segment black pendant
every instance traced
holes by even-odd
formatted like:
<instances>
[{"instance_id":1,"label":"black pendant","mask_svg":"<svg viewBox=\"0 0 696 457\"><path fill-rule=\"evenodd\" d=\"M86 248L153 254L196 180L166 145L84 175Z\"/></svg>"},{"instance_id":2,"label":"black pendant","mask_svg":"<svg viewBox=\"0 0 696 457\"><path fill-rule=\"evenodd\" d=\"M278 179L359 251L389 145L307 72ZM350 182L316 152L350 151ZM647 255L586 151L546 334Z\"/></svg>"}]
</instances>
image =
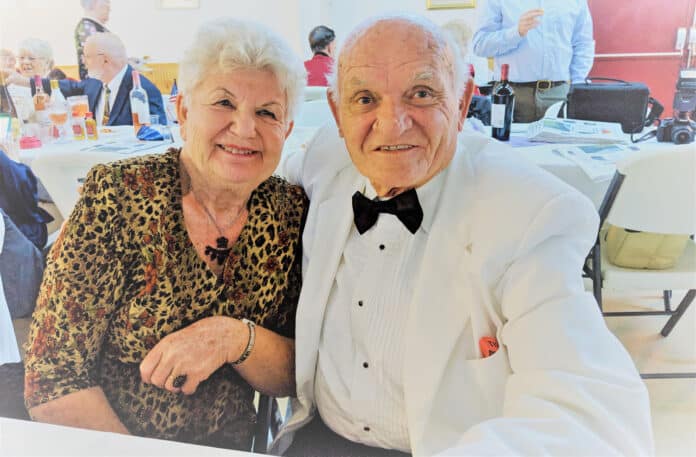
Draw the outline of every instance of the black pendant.
<instances>
[{"instance_id":1,"label":"black pendant","mask_svg":"<svg viewBox=\"0 0 696 457\"><path fill-rule=\"evenodd\" d=\"M218 263L218 265L222 265L228 257L231 250L228 246L229 241L226 237L222 236L216 239L217 248L213 248L212 246L206 245L205 249L205 253L211 260Z\"/></svg>"}]
</instances>

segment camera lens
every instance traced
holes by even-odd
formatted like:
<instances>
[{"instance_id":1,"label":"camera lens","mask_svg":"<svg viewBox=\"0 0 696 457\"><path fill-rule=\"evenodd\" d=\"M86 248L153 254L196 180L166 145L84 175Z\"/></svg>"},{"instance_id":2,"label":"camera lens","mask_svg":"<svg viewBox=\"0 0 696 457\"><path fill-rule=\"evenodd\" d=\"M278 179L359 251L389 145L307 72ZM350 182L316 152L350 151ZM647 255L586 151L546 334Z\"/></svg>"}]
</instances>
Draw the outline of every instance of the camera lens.
<instances>
[{"instance_id":1,"label":"camera lens","mask_svg":"<svg viewBox=\"0 0 696 457\"><path fill-rule=\"evenodd\" d=\"M673 130L672 139L674 144L684 144L691 143L694 139L692 131L687 128L681 128Z\"/></svg>"}]
</instances>

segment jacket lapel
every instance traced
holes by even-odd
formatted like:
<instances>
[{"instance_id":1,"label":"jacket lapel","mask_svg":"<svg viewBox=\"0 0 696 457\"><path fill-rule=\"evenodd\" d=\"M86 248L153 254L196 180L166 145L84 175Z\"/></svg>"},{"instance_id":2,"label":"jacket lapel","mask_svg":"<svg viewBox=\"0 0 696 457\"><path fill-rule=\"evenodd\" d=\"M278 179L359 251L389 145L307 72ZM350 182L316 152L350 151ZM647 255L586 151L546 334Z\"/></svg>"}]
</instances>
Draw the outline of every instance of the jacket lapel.
<instances>
[{"instance_id":1,"label":"jacket lapel","mask_svg":"<svg viewBox=\"0 0 696 457\"><path fill-rule=\"evenodd\" d=\"M463 265L469 262L470 234L470 222L461 214L466 214L474 193L470 185L472 172L467 155L461 146L449 166L427 243L409 311L410 315L407 330L407 355L404 370L404 389L412 451L418 449L430 417L430 412L444 372L448 366L450 357L462 331L470 319L469 278L459 273L466 270Z\"/></svg>"},{"instance_id":2,"label":"jacket lapel","mask_svg":"<svg viewBox=\"0 0 696 457\"><path fill-rule=\"evenodd\" d=\"M130 112L130 102L129 95L132 88L132 67L128 65L115 98L114 105L111 109L109 119L108 125L114 125L115 121L124 116L127 118L126 124L131 124L132 122ZM128 113L123 113L126 109L128 107Z\"/></svg>"},{"instance_id":3,"label":"jacket lapel","mask_svg":"<svg viewBox=\"0 0 696 457\"><path fill-rule=\"evenodd\" d=\"M315 227L306 226L304 240L312 239L312 244L307 253L311 258L303 275L303 284L311 286L302 288L296 319L296 334L302 336L296 340L296 362L298 399L305 405L313 404L314 397L313 386L320 338L326 306L346 241L353 223L351 197L352 189L357 188L364 179L351 167L347 167L341 174L325 199L320 197L315 215L310 215L308 219L314 221Z\"/></svg>"}]
</instances>

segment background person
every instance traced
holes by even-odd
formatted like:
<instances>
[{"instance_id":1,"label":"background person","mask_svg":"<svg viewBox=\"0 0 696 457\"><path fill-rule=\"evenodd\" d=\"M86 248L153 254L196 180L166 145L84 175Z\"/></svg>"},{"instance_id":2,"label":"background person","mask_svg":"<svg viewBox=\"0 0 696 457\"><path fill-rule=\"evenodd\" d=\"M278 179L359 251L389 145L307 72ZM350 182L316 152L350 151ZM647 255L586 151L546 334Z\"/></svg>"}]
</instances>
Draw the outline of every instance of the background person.
<instances>
[{"instance_id":1,"label":"background person","mask_svg":"<svg viewBox=\"0 0 696 457\"><path fill-rule=\"evenodd\" d=\"M593 65L594 55L593 24L586 0L543 0L541 9L537 0L508 1L504 0L489 0L485 5L479 20L480 27L473 37L473 52L482 57L495 57L496 75L500 74L500 66L507 62L510 66L509 79L515 92L514 122L527 123L542 118L547 108L555 103L566 99L570 83L583 82Z\"/></svg>"},{"instance_id":2,"label":"background person","mask_svg":"<svg viewBox=\"0 0 696 457\"><path fill-rule=\"evenodd\" d=\"M53 53L51 46L47 41L35 38L28 38L19 43L17 58L19 71L22 76L26 78L31 78L38 74L42 78L62 80L66 78L65 73L54 66Z\"/></svg>"},{"instance_id":3,"label":"background person","mask_svg":"<svg viewBox=\"0 0 696 457\"><path fill-rule=\"evenodd\" d=\"M593 204L576 190L520 158L499 142L478 134L460 135L474 86L439 26L419 17L393 16L369 19L350 34L338 55L337 76L330 87L329 100L344 147L333 128L324 127L303 154L289 157L285 168L304 185L311 202L303 237L303 286L298 307L296 337L297 400L292 403L293 414L270 451L290 456L517 455L645 455L654 453L648 393L627 352L606 326L593 297L585 291L581 275L583 262L596 237L598 218Z\"/></svg>"},{"instance_id":4,"label":"background person","mask_svg":"<svg viewBox=\"0 0 696 457\"><path fill-rule=\"evenodd\" d=\"M88 95L89 110L102 125L129 125L133 124L129 95L133 86L132 73L133 69L127 62L126 50L121 40L115 35L111 33L96 33L89 38L85 45L85 59L89 72L89 77L81 81L63 80L59 82L60 90L66 98L75 95ZM140 79L142 87L148 95L149 111L151 115L158 115L161 123L166 121L161 93L157 87L145 77L141 75ZM35 93L34 81L10 76L8 81L18 84L30 85L32 94ZM45 93L50 95L51 91L49 81L45 78L42 82Z\"/></svg>"},{"instance_id":5,"label":"background person","mask_svg":"<svg viewBox=\"0 0 696 457\"><path fill-rule=\"evenodd\" d=\"M256 24L225 18L202 24L180 65L177 105L183 148L96 167L88 174L81 198L50 254L30 333L26 362L25 400L33 420L231 448L249 449L255 420L253 390L276 396L294 395L294 316L300 284L300 227L307 203L303 190L272 176L303 92L305 76L301 61L278 35Z\"/></svg>"},{"instance_id":6,"label":"background person","mask_svg":"<svg viewBox=\"0 0 696 457\"><path fill-rule=\"evenodd\" d=\"M0 48L0 73L3 77L7 74L13 73L17 72L17 60L14 53L9 49L4 48Z\"/></svg>"},{"instance_id":7,"label":"background person","mask_svg":"<svg viewBox=\"0 0 696 457\"><path fill-rule=\"evenodd\" d=\"M328 86L327 76L330 71L333 64L333 57L335 46L335 32L327 26L321 25L314 28L310 33L308 39L313 55L312 59L305 61L304 65L307 72L307 86Z\"/></svg>"},{"instance_id":8,"label":"background person","mask_svg":"<svg viewBox=\"0 0 696 457\"><path fill-rule=\"evenodd\" d=\"M80 79L83 80L87 77L88 70L84 58L84 46L87 39L95 33L102 32L109 32L105 25L108 21L110 13L110 0L79 0L84 12L84 16L78 22L74 30L74 38Z\"/></svg>"}]
</instances>

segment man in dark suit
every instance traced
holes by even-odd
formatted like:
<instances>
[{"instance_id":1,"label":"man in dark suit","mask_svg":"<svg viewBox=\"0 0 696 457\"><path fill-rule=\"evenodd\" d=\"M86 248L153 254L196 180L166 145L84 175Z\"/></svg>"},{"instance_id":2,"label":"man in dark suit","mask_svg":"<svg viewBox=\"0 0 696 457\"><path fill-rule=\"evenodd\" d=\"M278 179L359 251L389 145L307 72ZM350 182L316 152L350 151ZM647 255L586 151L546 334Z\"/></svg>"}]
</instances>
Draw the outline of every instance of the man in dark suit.
<instances>
[{"instance_id":1,"label":"man in dark suit","mask_svg":"<svg viewBox=\"0 0 696 457\"><path fill-rule=\"evenodd\" d=\"M84 58L88 71L88 77L81 81L63 80L59 81L59 87L65 97L76 95L87 95L90 111L94 114L94 118L103 125L132 125L132 116L129 97L130 92L133 87L133 69L127 62L127 56L125 47L119 38L111 33L95 33L87 39L84 49ZM159 116L160 122L165 123L166 119L161 93L151 81L140 75L141 84L148 96L150 114ZM51 90L49 80L42 80L44 91L50 95ZM33 93L35 92L34 81L29 81Z\"/></svg>"}]
</instances>

